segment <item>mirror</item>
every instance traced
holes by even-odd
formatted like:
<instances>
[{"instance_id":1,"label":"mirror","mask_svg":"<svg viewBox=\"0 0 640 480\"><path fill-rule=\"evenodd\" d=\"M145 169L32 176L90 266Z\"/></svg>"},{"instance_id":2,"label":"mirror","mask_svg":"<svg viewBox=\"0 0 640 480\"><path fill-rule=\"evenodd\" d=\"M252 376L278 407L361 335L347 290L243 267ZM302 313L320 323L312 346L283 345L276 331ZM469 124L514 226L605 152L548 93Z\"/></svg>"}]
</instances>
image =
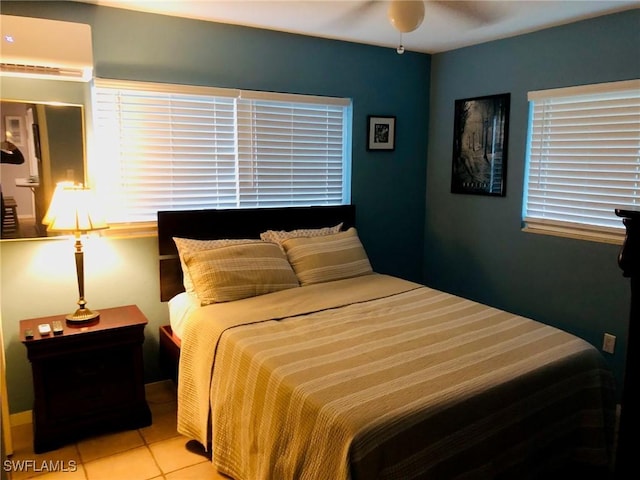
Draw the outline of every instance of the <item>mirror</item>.
<instances>
[{"instance_id":1,"label":"mirror","mask_svg":"<svg viewBox=\"0 0 640 480\"><path fill-rule=\"evenodd\" d=\"M3 202L1 239L47 237L46 228L41 222L49 205L56 183L63 181L71 181L75 183L85 183L86 178L85 165L85 155L84 114L82 105L54 103L36 103L1 100L2 122L2 159L0 174Z\"/></svg>"}]
</instances>

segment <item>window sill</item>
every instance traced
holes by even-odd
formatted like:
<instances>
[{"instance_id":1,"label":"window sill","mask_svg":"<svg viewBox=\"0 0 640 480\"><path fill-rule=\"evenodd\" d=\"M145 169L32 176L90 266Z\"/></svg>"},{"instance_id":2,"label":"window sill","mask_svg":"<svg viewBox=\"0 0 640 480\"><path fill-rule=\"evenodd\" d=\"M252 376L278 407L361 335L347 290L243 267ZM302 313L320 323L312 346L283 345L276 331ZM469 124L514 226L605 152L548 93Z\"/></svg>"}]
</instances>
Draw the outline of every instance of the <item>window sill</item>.
<instances>
[{"instance_id":1,"label":"window sill","mask_svg":"<svg viewBox=\"0 0 640 480\"><path fill-rule=\"evenodd\" d=\"M625 235L624 231L618 232L598 232L590 230L582 230L577 228L563 227L552 225L543 225L537 224L535 225L525 225L522 229L523 232L561 237L609 244L622 245L624 241Z\"/></svg>"}]
</instances>

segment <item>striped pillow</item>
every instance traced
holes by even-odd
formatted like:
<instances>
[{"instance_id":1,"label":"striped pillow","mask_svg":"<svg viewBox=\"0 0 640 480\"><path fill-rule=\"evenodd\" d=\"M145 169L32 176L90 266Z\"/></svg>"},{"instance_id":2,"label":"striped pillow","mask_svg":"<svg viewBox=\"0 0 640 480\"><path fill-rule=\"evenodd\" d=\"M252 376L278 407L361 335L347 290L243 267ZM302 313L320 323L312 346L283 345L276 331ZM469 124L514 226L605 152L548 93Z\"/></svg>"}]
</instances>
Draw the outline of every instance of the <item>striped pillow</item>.
<instances>
[{"instance_id":1,"label":"striped pillow","mask_svg":"<svg viewBox=\"0 0 640 480\"><path fill-rule=\"evenodd\" d=\"M201 240L185 238L173 237L174 242L177 248L183 273L183 284L187 293L194 295L196 294L190 274L184 260L184 256L190 253L218 248L224 246L251 243L255 243L257 239L228 239L206 240Z\"/></svg>"},{"instance_id":2,"label":"striped pillow","mask_svg":"<svg viewBox=\"0 0 640 480\"><path fill-rule=\"evenodd\" d=\"M296 276L285 256L278 246L272 243L257 241L250 244L239 244L185 254L185 262L190 274L196 294L202 305L236 300L300 286Z\"/></svg>"},{"instance_id":3,"label":"striped pillow","mask_svg":"<svg viewBox=\"0 0 640 480\"><path fill-rule=\"evenodd\" d=\"M302 285L307 285L348 278L369 274L373 273L369 260L355 228L351 228L345 232L319 237L303 237L286 240L283 245L290 263Z\"/></svg>"}]
</instances>

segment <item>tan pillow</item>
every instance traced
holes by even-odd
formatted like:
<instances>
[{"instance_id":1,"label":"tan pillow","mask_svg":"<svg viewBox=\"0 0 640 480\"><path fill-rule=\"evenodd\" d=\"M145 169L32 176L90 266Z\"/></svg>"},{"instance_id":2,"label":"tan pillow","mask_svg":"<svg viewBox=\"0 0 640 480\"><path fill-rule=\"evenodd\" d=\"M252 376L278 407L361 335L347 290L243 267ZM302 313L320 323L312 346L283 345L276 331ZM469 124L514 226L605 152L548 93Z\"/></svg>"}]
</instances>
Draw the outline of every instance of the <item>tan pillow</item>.
<instances>
[{"instance_id":1,"label":"tan pillow","mask_svg":"<svg viewBox=\"0 0 640 480\"><path fill-rule=\"evenodd\" d=\"M250 244L239 244L185 254L185 262L190 274L196 294L202 305L236 300L300 286L299 282L286 257L277 245L267 242L255 241Z\"/></svg>"},{"instance_id":2,"label":"tan pillow","mask_svg":"<svg viewBox=\"0 0 640 480\"><path fill-rule=\"evenodd\" d=\"M183 284L187 293L192 294L196 294L189 271L184 261L184 256L190 253L212 249L230 245L254 243L258 240L254 239L228 239L206 240L201 240L173 237L174 242L175 242L180 260L183 273Z\"/></svg>"},{"instance_id":3,"label":"tan pillow","mask_svg":"<svg viewBox=\"0 0 640 480\"><path fill-rule=\"evenodd\" d=\"M342 222L336 226L313 229L300 229L289 231L281 231L269 230L261 233L260 236L261 240L278 244L282 246L282 243L289 238L306 237L312 237L323 236L340 232L343 224Z\"/></svg>"},{"instance_id":4,"label":"tan pillow","mask_svg":"<svg viewBox=\"0 0 640 480\"><path fill-rule=\"evenodd\" d=\"M347 231L319 237L306 237L292 238L283 242L284 249L301 285L306 285L354 277L373 273L368 257L360 241L355 228L351 228Z\"/></svg>"}]
</instances>

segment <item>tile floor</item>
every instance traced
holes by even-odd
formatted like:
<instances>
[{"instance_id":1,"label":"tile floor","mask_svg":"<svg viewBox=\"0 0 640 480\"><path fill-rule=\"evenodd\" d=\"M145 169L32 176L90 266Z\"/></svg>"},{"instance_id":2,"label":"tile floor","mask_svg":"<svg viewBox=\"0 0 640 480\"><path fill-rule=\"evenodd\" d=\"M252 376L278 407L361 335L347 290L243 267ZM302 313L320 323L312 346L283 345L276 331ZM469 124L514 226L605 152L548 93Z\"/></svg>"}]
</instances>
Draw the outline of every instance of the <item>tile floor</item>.
<instances>
[{"instance_id":1,"label":"tile floor","mask_svg":"<svg viewBox=\"0 0 640 480\"><path fill-rule=\"evenodd\" d=\"M31 424L12 427L14 452L10 459L16 465L21 461L32 461L24 464L37 466L12 471L11 480L21 480L35 478L39 480L189 480L229 480L216 471L201 446L176 432L176 391L173 382L167 381L147 385L147 398L152 414L153 424L144 428L88 438L56 450L40 454L33 453ZM47 471L46 465L55 465L67 471Z\"/></svg>"}]
</instances>

